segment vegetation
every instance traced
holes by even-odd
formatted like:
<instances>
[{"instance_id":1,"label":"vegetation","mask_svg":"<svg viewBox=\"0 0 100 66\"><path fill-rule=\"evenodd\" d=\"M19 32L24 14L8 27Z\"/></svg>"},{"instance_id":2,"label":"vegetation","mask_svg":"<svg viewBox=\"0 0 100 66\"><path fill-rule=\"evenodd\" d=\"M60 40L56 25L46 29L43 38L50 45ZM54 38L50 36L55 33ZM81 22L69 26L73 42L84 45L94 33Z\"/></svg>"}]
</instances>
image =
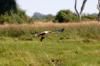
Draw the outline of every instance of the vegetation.
<instances>
[{"instance_id":1,"label":"vegetation","mask_svg":"<svg viewBox=\"0 0 100 66\"><path fill-rule=\"evenodd\" d=\"M25 24L19 25L6 25L0 26L0 36L9 37L19 37L17 38L22 37L31 38L31 40L33 36L34 38L34 34L37 32L40 32L44 30L51 30L52 31L56 29L61 29L63 26L65 28L64 37L65 35L64 39L65 38L71 39L69 38L78 39L76 38L81 39L85 39L83 38L88 39L98 39L99 41L100 35L99 37L100 33L100 25L97 24L99 23L95 23L90 22L88 23L84 23L86 24L82 23L75 24L73 23L69 24L71 23L67 24L63 23L62 24L56 23L57 24L51 23L38 23L34 24L36 23L32 24L24 25Z\"/></svg>"},{"instance_id":2,"label":"vegetation","mask_svg":"<svg viewBox=\"0 0 100 66\"><path fill-rule=\"evenodd\" d=\"M58 23L69 22L78 22L79 21L79 17L77 17L77 15L71 11L69 10L60 10L55 17L54 23L55 22L60 22ZM81 17L82 21L95 20L97 20L97 14L86 14L84 15L85 14L81 15Z\"/></svg>"},{"instance_id":3,"label":"vegetation","mask_svg":"<svg viewBox=\"0 0 100 66\"><path fill-rule=\"evenodd\" d=\"M15 0L9 0L11 1L7 0L1 0L0 3L1 3L0 10L0 24L10 23L11 24L16 23L14 24L28 23L35 22L36 21L49 22L50 21L62 23L63 22L74 22L78 21L78 18L76 14L69 10L61 10L56 14L58 15L54 16L50 14L46 15L39 13L35 12L37 13L34 13L34 14L31 18L26 15L25 12L18 8ZM81 17L83 18L81 19L88 20L92 20L90 19L97 20L94 18L98 18L96 16L92 15L86 15Z\"/></svg>"},{"instance_id":4,"label":"vegetation","mask_svg":"<svg viewBox=\"0 0 100 66\"><path fill-rule=\"evenodd\" d=\"M70 22L78 20L77 19L76 15L72 12L69 10L63 10L59 11L55 18L56 23L57 22L61 22L59 23L64 22Z\"/></svg>"},{"instance_id":5,"label":"vegetation","mask_svg":"<svg viewBox=\"0 0 100 66\"><path fill-rule=\"evenodd\" d=\"M82 16L82 20L88 20L86 21L90 20L88 21L95 20L99 20L97 19L98 17L96 13L92 13L94 14L86 14Z\"/></svg>"},{"instance_id":6,"label":"vegetation","mask_svg":"<svg viewBox=\"0 0 100 66\"><path fill-rule=\"evenodd\" d=\"M0 24L9 23L17 23L18 24L28 22L30 18L26 15L24 11L23 11L17 7L16 0L1 0L0 3Z\"/></svg>"},{"instance_id":7,"label":"vegetation","mask_svg":"<svg viewBox=\"0 0 100 66\"><path fill-rule=\"evenodd\" d=\"M76 22L80 19L76 16L78 15L69 10L60 10L57 14L56 16L50 15L52 14L45 15L37 12L35 13L34 14L31 18L26 15L24 11L23 11L17 7L16 0L1 0L0 3L0 24L10 23L11 24L16 23L14 24L18 23L16 24L27 23L31 23L36 21L49 22L51 21L56 22L62 23L63 22ZM82 22L84 20L97 20L97 15L95 14L89 14L85 15L81 15ZM84 8L85 2L88 0L84 0L83 3L82 7L81 8L81 14Z\"/></svg>"},{"instance_id":8,"label":"vegetation","mask_svg":"<svg viewBox=\"0 0 100 66\"><path fill-rule=\"evenodd\" d=\"M4 38L0 40L0 66L17 66L15 65L20 66L60 66L58 65L63 66L92 66L90 65L96 66L100 66L100 54L99 56L100 50L100 42L98 41L87 42L81 41L75 41L69 40L71 41L67 40L63 39L64 40L59 40L54 38L43 41L42 43L37 40L38 39L33 39L33 41L28 40L26 41L18 40L10 38Z\"/></svg>"},{"instance_id":9,"label":"vegetation","mask_svg":"<svg viewBox=\"0 0 100 66\"><path fill-rule=\"evenodd\" d=\"M35 14L34 12L34 14L31 19L32 19L33 22L37 21L48 22L53 21L54 20L54 16L50 14L46 15L36 12Z\"/></svg>"},{"instance_id":10,"label":"vegetation","mask_svg":"<svg viewBox=\"0 0 100 66\"><path fill-rule=\"evenodd\" d=\"M12 24L16 24L29 23L36 22L37 21L48 22L52 21L51 22L53 21L54 22L64 23L62 22L78 22L78 16L77 18L76 14L69 10L62 10L58 12L56 16L50 15L51 14L45 15L44 15L40 13L35 13L32 17L28 17L25 13L26 12L20 10L18 11L17 12L17 13L12 12L14 11L10 11L10 14L6 13L5 15L1 15L0 18L0 24L6 24L4 23ZM97 14L83 14L81 18L83 20L81 21L86 21L97 20Z\"/></svg>"},{"instance_id":11,"label":"vegetation","mask_svg":"<svg viewBox=\"0 0 100 66\"><path fill-rule=\"evenodd\" d=\"M28 22L30 18L27 16L26 15L24 11L20 11L20 10L16 12L18 13L14 13L12 10L9 15L7 12L5 15L1 15L0 18L0 24L8 23L9 24L13 24L14 23L15 24L28 23Z\"/></svg>"},{"instance_id":12,"label":"vegetation","mask_svg":"<svg viewBox=\"0 0 100 66\"><path fill-rule=\"evenodd\" d=\"M17 11L17 7L16 0L0 0L0 15L5 15L3 14L8 13L9 14L12 9L15 13Z\"/></svg>"},{"instance_id":13,"label":"vegetation","mask_svg":"<svg viewBox=\"0 0 100 66\"><path fill-rule=\"evenodd\" d=\"M98 66L100 65L100 54L99 56L100 50L100 27L99 29L100 25L98 23L94 22L89 23L91 22L86 23L87 22L83 23L77 23L79 24L73 23L69 23L67 24L63 23L59 24L49 23L37 23L33 25L30 24L26 25L27 24L19 25L1 25L0 28L0 66L17 66L15 65L22 66L58 66L87 66L91 65ZM64 32L59 34L60 33L51 34L46 37L43 42L40 42L39 39L40 38L34 37L34 33L37 32L39 32L45 30L53 30L62 28L63 26L65 29L65 31Z\"/></svg>"},{"instance_id":14,"label":"vegetation","mask_svg":"<svg viewBox=\"0 0 100 66\"><path fill-rule=\"evenodd\" d=\"M0 26L0 66L92 66L90 65L96 66L100 66L100 43L100 24L99 24L95 21L92 22L92 21L89 22L89 20L95 20L97 19L97 14L90 14L82 15L81 14L83 23L62 23L65 22L77 22L78 20L78 16L77 18L76 14L69 10L62 10L58 12L56 16L50 15L52 14L46 15L44 15L40 13L35 13L32 18L28 17L25 13L25 12L18 8L15 0L1 0L0 3L0 24L3 24L1 25ZM40 42L38 37L35 36L36 33L46 30L54 31L62 28L63 28L66 30L62 33L52 33L45 37L47 38L42 42ZM83 10L85 1L87 1L88 0L84 0L83 3L83 5L81 9L81 13ZM58 23L52 23L54 22L60 22ZM40 21L41 22L36 22L36 21ZM30 22L34 22L33 24ZM85 23L84 21L85 19ZM88 22L86 22L87 20ZM43 23L44 22L46 23Z\"/></svg>"}]
</instances>

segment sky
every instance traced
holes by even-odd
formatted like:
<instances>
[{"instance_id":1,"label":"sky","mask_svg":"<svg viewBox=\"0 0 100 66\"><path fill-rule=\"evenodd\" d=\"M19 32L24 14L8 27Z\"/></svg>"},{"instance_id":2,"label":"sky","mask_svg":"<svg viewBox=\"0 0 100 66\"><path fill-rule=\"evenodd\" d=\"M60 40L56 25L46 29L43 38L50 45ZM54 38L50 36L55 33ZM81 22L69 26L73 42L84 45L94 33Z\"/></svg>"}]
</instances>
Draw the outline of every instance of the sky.
<instances>
[{"instance_id":1,"label":"sky","mask_svg":"<svg viewBox=\"0 0 100 66\"><path fill-rule=\"evenodd\" d=\"M35 12L38 12L44 14L51 14L56 15L58 11L65 9L69 9L74 12L75 12L74 7L74 1L76 0L17 0L17 3L19 7L20 8L25 11L28 16L32 16ZM97 13L98 12L97 7L97 0L88 0L87 2L84 10L83 13ZM77 7L79 11L83 0L78 0L78 4Z\"/></svg>"}]
</instances>

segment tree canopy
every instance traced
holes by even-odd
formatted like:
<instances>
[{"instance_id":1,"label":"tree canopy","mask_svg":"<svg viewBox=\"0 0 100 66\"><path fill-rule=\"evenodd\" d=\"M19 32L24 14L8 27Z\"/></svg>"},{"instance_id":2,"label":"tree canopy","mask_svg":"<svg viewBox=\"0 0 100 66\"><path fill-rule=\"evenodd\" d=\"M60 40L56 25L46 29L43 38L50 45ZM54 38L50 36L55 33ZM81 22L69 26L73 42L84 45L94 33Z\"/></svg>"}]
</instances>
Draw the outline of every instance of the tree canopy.
<instances>
[{"instance_id":1,"label":"tree canopy","mask_svg":"<svg viewBox=\"0 0 100 66\"><path fill-rule=\"evenodd\" d=\"M15 12L17 11L17 7L16 0L0 0L0 16L1 14L10 13L11 10Z\"/></svg>"}]
</instances>

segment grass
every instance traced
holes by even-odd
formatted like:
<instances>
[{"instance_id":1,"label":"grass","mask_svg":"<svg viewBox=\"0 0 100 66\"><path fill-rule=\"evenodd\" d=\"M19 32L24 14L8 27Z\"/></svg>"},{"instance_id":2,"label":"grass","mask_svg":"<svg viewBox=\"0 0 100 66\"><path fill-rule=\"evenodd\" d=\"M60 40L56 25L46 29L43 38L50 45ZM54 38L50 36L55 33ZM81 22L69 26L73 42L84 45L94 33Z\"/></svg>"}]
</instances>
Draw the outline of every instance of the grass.
<instances>
[{"instance_id":1,"label":"grass","mask_svg":"<svg viewBox=\"0 0 100 66\"><path fill-rule=\"evenodd\" d=\"M98 22L94 21L93 22L89 22L75 23L54 23L50 22L44 23L40 22L36 22L33 24L19 24L21 25L17 24L10 24L0 25L0 36L9 37L22 37L27 38L28 36L33 37L33 36L36 32L40 32L45 30L49 30L54 31L56 29L66 28L65 29L65 31L63 35L67 38L69 39L70 38L76 38L74 39L79 38L79 39L82 38L88 38L86 39L91 38L96 39L100 39L100 24Z\"/></svg>"},{"instance_id":2,"label":"grass","mask_svg":"<svg viewBox=\"0 0 100 66\"><path fill-rule=\"evenodd\" d=\"M33 41L26 40L28 41L21 40L10 38L5 37L7 38L0 40L0 66L100 66L100 41L96 41L86 42L80 40L80 41L64 40L56 40L56 39L54 40L46 39L42 42L40 42L36 39L31 40Z\"/></svg>"},{"instance_id":3,"label":"grass","mask_svg":"<svg viewBox=\"0 0 100 66\"><path fill-rule=\"evenodd\" d=\"M84 22L80 23L61 23L63 24L55 23L56 24L50 23L40 23L28 24L16 25L14 24L10 25L8 24L4 25L0 25L0 66L100 66L100 31L100 27L99 23L95 22L87 23L88 22ZM43 40L45 41L41 42L39 40L39 39L33 36L35 31L49 30L53 30L64 27L65 29L66 30L62 33L60 34L51 34L47 37L45 38L48 38ZM17 35L19 34L20 36ZM17 37L14 37L15 36Z\"/></svg>"}]
</instances>

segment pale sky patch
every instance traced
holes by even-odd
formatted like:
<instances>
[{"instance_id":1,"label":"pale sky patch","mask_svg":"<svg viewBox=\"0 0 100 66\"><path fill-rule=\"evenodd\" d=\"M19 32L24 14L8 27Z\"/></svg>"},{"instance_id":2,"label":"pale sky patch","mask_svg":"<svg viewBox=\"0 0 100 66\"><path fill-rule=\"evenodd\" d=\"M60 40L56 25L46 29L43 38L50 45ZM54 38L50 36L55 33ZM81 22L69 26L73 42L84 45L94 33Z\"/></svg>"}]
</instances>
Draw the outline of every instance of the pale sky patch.
<instances>
[{"instance_id":1,"label":"pale sky patch","mask_svg":"<svg viewBox=\"0 0 100 66\"><path fill-rule=\"evenodd\" d=\"M74 12L75 12L74 9L74 0L17 0L18 5L21 9L25 10L26 14L30 16L31 16L35 13L33 12L39 12L45 14L51 14L56 15L56 13L60 10L65 9L69 9L73 11ZM83 12L86 13L97 13L98 12L97 9L97 0L88 0L86 4L86 6ZM81 5L81 4L83 0L78 0L78 11L80 9Z\"/></svg>"}]
</instances>

